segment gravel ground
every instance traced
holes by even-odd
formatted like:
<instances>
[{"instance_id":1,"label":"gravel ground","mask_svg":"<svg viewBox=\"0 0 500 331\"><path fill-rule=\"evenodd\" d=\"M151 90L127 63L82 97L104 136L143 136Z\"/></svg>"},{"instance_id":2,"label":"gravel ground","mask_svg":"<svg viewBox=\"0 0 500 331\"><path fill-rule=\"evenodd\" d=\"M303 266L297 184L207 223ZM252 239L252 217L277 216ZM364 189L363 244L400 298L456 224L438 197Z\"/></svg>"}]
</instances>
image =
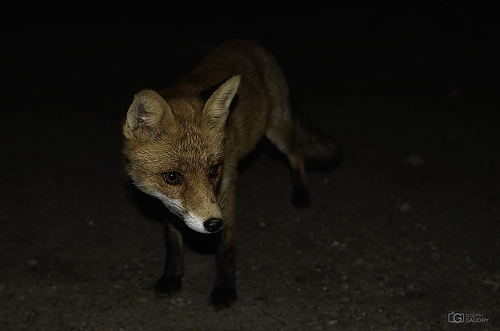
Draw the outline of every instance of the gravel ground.
<instances>
[{"instance_id":1,"label":"gravel ground","mask_svg":"<svg viewBox=\"0 0 500 331\"><path fill-rule=\"evenodd\" d=\"M2 128L0 132L0 330L207 330L452 329L461 328L500 329L499 133L494 114L499 108L498 26L489 10L441 2L403 7L379 7L360 1L326 8L284 8L268 3L214 4L195 7L163 5L153 9L100 7L66 8L28 7L3 14L4 48L2 52ZM229 37L249 37L261 40L280 60L292 86L294 102L324 131L337 138L343 150L343 164L333 171L309 174L313 204L306 210L296 210L290 205L291 188L288 166L265 141L243 165L238 188L238 231L237 266L238 302L233 307L215 313L207 301L214 279L214 256L200 246L186 248L186 272L182 292L167 299L156 298L151 287L162 272L164 251L158 204L135 191L125 177L121 162L121 123L134 93L143 88L159 88L170 84L212 46Z\"/></svg>"}]
</instances>

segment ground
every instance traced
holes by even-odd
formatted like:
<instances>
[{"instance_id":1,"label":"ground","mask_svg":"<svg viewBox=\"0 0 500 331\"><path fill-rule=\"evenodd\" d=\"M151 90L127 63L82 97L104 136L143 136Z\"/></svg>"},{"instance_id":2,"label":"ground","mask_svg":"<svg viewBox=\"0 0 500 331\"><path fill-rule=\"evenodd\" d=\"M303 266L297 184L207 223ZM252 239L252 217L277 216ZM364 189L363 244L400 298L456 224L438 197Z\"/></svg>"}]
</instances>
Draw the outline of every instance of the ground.
<instances>
[{"instance_id":1,"label":"ground","mask_svg":"<svg viewBox=\"0 0 500 331\"><path fill-rule=\"evenodd\" d=\"M494 117L500 106L498 93L497 24L490 10L440 3L381 8L361 1L321 8L285 8L269 3L244 3L230 7L221 3L192 8L186 5L153 8L75 7L59 8L31 7L3 14L3 31L0 151L0 330L246 330L455 329L461 326L500 329L499 132ZM242 168L239 176L237 226L237 268L238 302L231 308L215 312L207 301L214 279L214 256L191 247L186 250L186 272L182 292L168 299L155 298L152 286L163 270L164 249L157 202L143 198L127 181L121 161L121 123L134 93L143 88L160 88L173 82L212 46L229 37L257 38L277 55L291 84L294 104L325 132L336 138L343 150L343 163L332 171L309 174L313 204L306 210L296 210L290 205L291 189L288 166L264 141Z\"/></svg>"}]
</instances>

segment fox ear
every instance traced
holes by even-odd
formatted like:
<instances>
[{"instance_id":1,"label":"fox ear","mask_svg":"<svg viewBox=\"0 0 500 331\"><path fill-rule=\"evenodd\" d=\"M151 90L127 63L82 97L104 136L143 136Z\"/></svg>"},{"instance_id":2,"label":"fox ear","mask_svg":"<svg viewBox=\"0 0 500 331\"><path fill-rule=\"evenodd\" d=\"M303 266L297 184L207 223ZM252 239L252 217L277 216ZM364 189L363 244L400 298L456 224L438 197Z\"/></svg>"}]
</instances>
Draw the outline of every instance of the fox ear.
<instances>
[{"instance_id":1,"label":"fox ear","mask_svg":"<svg viewBox=\"0 0 500 331\"><path fill-rule=\"evenodd\" d=\"M237 74L228 78L220 84L217 89L213 92L206 102L203 109L203 116L207 117L212 120L214 125L224 124L227 118L229 113L229 109L235 95L239 86L241 79L241 75Z\"/></svg>"},{"instance_id":2,"label":"fox ear","mask_svg":"<svg viewBox=\"0 0 500 331\"><path fill-rule=\"evenodd\" d=\"M129 108L123 128L123 134L128 139L135 139L143 141L150 139L159 134L159 125L163 118L169 118L166 120L173 120L173 114L169 105L158 93L152 90L142 90L134 96L133 102Z\"/></svg>"}]
</instances>

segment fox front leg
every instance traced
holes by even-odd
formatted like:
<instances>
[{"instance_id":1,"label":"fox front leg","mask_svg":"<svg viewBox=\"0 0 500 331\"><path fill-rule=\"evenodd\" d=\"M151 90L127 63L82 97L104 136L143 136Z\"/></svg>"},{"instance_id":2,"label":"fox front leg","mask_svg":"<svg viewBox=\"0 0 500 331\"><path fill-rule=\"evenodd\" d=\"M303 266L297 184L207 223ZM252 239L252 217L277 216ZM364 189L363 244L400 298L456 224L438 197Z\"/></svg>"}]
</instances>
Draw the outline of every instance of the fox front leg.
<instances>
[{"instance_id":1,"label":"fox front leg","mask_svg":"<svg viewBox=\"0 0 500 331\"><path fill-rule=\"evenodd\" d=\"M155 285L155 290L158 296L162 297L171 295L175 292L180 290L182 285L182 278L184 274L183 261L182 238L178 230L173 227L170 223L165 220L164 223L164 230L166 254L164 274L159 278Z\"/></svg>"},{"instance_id":2,"label":"fox front leg","mask_svg":"<svg viewBox=\"0 0 500 331\"><path fill-rule=\"evenodd\" d=\"M222 207L224 218L224 227L220 234L220 238L216 253L216 279L215 286L211 293L211 303L216 311L230 306L236 302L237 298L235 271L235 220L236 189L234 183L225 190L219 194L219 199L222 203Z\"/></svg>"},{"instance_id":3,"label":"fox front leg","mask_svg":"<svg viewBox=\"0 0 500 331\"><path fill-rule=\"evenodd\" d=\"M211 302L215 310L217 311L223 308L229 307L236 302L237 297L235 277L234 254L234 248L233 244L227 242L223 232L216 254L216 281L215 286L211 293Z\"/></svg>"}]
</instances>

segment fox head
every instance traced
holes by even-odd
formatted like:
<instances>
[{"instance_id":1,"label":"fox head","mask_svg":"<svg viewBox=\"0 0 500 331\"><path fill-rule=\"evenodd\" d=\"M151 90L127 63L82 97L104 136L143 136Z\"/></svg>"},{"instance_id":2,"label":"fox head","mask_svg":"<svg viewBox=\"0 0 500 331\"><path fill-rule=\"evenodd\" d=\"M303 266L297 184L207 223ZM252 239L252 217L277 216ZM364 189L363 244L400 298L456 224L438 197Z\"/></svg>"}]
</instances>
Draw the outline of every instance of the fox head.
<instances>
[{"instance_id":1,"label":"fox head","mask_svg":"<svg viewBox=\"0 0 500 331\"><path fill-rule=\"evenodd\" d=\"M153 90L143 90L136 94L128 111L123 128L125 138L124 151L127 172L136 186L144 192L161 200L168 209L182 219L189 228L201 233L217 233L223 225L223 216L217 197L217 188L223 177L225 128L230 106L240 83L240 75L234 75L225 80L206 100L196 96L189 98L174 98L166 100Z\"/></svg>"}]
</instances>

